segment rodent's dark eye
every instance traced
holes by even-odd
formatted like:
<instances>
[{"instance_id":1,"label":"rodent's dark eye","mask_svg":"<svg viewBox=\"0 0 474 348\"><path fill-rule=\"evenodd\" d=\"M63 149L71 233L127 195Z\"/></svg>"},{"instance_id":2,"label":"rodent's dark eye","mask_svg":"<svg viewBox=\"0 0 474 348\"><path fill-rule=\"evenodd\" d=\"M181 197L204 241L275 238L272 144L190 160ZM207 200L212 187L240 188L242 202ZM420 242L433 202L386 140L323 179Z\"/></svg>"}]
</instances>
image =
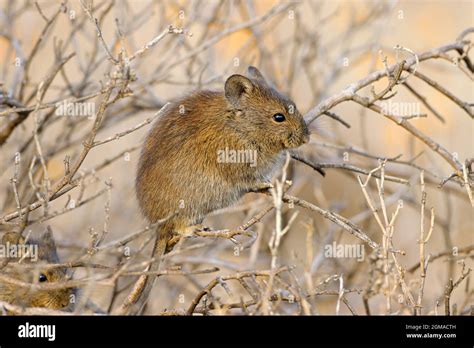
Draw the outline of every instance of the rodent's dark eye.
<instances>
[{"instance_id":1,"label":"rodent's dark eye","mask_svg":"<svg viewBox=\"0 0 474 348\"><path fill-rule=\"evenodd\" d=\"M47 276L45 274L41 273L39 276L39 282L43 282L47 281Z\"/></svg>"},{"instance_id":2,"label":"rodent's dark eye","mask_svg":"<svg viewBox=\"0 0 474 348\"><path fill-rule=\"evenodd\" d=\"M278 113L274 115L273 116L273 120L276 122L280 123L286 120L285 116L283 114L279 113Z\"/></svg>"}]
</instances>

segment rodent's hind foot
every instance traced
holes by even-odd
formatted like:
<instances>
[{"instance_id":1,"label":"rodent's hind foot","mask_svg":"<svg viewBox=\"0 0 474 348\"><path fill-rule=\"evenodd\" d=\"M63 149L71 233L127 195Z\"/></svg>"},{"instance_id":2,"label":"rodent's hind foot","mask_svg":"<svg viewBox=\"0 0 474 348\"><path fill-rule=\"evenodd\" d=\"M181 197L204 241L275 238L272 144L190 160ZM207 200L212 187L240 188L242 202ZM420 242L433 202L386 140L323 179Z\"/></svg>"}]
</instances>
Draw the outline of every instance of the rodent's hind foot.
<instances>
[{"instance_id":1,"label":"rodent's hind foot","mask_svg":"<svg viewBox=\"0 0 474 348\"><path fill-rule=\"evenodd\" d=\"M212 230L211 227L206 226L199 224L201 225L196 225L196 230L195 228L194 232L198 232L211 231Z\"/></svg>"},{"instance_id":2,"label":"rodent's hind foot","mask_svg":"<svg viewBox=\"0 0 474 348\"><path fill-rule=\"evenodd\" d=\"M189 226L180 230L174 231L178 234L182 236L191 236L195 234L197 232L205 231L209 231L212 229L207 226L205 226L201 224L197 224L195 225Z\"/></svg>"}]
</instances>

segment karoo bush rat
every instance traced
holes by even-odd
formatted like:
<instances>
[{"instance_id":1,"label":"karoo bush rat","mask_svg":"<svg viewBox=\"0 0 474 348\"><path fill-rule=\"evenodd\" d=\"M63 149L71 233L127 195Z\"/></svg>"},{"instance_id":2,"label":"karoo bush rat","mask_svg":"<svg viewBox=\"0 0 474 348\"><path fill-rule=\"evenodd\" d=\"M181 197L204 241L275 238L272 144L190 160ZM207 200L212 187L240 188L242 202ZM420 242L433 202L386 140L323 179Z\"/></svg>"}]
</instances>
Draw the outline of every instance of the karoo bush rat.
<instances>
[{"instance_id":1,"label":"karoo bush rat","mask_svg":"<svg viewBox=\"0 0 474 348\"><path fill-rule=\"evenodd\" d=\"M158 269L159 259L164 252L168 238L173 233L186 233L192 226L200 224L207 214L217 209L229 206L251 190L268 181L284 161L285 150L298 147L309 141L309 133L306 123L293 102L268 84L260 72L253 66L248 67L248 77L236 74L226 80L223 92L207 91L198 91L172 102L154 124L145 141L139 161L136 179L136 193L142 212L151 223L176 213L172 218L158 227L159 237L153 253L158 260L150 269ZM219 160L219 153L227 150L233 151L249 151L256 154L256 163L229 163Z\"/></svg>"},{"instance_id":2,"label":"karoo bush rat","mask_svg":"<svg viewBox=\"0 0 474 348\"><path fill-rule=\"evenodd\" d=\"M47 268L43 269L31 266L35 265L59 263L56 246L51 232L49 229L38 239L32 239L25 242L24 238L15 232L8 232L3 235L1 242L4 250L14 248L17 255L8 259L8 263L2 263L1 273L13 279L27 283L36 284L55 283L67 280L67 272L65 268ZM35 289L18 285L8 282L0 281L0 300L15 305L26 307L42 307L52 309L64 309L72 306L71 300L75 290L70 288L50 289ZM28 250L31 252L25 256L20 255L19 250ZM34 248L23 248L20 246L34 246Z\"/></svg>"}]
</instances>

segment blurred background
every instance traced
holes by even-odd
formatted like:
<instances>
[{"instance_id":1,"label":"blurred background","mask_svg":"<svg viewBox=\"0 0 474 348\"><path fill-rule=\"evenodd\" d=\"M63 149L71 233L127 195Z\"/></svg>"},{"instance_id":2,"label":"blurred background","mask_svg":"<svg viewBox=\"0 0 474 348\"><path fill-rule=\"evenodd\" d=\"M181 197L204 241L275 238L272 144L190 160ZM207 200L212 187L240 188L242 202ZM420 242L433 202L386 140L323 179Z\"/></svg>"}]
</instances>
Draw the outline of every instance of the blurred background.
<instances>
[{"instance_id":1,"label":"blurred background","mask_svg":"<svg viewBox=\"0 0 474 348\"><path fill-rule=\"evenodd\" d=\"M245 73L248 65L256 65L281 92L290 96L303 114L319 103L376 70L384 69L380 49L391 64L397 63L397 44L418 54L455 41L461 31L473 26L473 1L299 1L295 2L261 1L188 1L93 1L93 15L98 18L103 37L113 56L131 55L171 25L184 31L180 34L168 34L153 47L131 62L130 95L110 106L95 140L102 140L142 123L168 101L200 88L222 90L225 78L234 73ZM311 124L312 140L299 151L316 162L347 163L370 171L378 166L378 158L398 158L426 169L427 208L435 207L435 227L426 248L426 254L448 253L429 264L423 300L423 314L444 313L441 304L448 279L459 279L462 259L472 268L472 247L466 254L452 255L451 249L473 246L473 211L465 188L452 181L440 188L439 183L454 171L443 159L397 124L350 101L330 109L350 125L350 129L324 115ZM44 103L90 95L99 92L115 69L98 39L96 28L79 1L67 1L45 34L43 28L61 6L58 1L38 1L41 13L33 2L0 0L0 81L3 94L17 99L23 106L34 106L38 86L61 56L76 53L57 74L44 95ZM88 172L80 186L51 202L48 214L41 207L30 214L27 229L37 234L51 225L63 261L71 261L84 254L94 233L102 233L107 223L104 245L148 226L138 209L134 191L134 179L140 144L151 125L90 150L76 177ZM344 295L355 313L367 314L362 296L367 296L371 314L387 314L387 296L392 299L390 313L411 314L407 305L398 301L401 290L392 264L392 282L387 285L371 249L365 244L363 262L350 257L326 258L323 249L334 242L345 246L363 243L314 212L300 208L284 208L284 217L287 222L295 209L300 212L279 248L278 264L294 266L291 284L307 296L313 314L335 314L339 279L342 274L345 289L355 289ZM272 211L250 229L259 235L249 247L236 253L235 244L226 239L196 238L186 241L181 252L166 259L165 268L180 267L187 270L216 266L220 271L208 274L159 277L145 313L154 315L166 309L186 309L195 295L213 279L240 271L270 269L271 256L267 245L275 226L275 216ZM292 162L289 172L294 184L289 193L350 219L379 244L383 236L364 197L355 172L327 168L325 178L302 163ZM446 121L442 122L406 88L397 85L393 103L418 106L428 116L409 120L414 126L453 153L463 162L474 155L472 118L440 92L412 76L407 80ZM419 168L388 162L385 173L409 180L411 185L385 182L388 215L403 201L393 232L393 246L407 253L396 257L406 270L419 263L420 200ZM93 124L93 117L67 117L55 115L53 108L37 110L37 119L46 121L38 137L47 161L48 178L54 183L63 177L65 155L75 161ZM26 202L30 193L29 165L36 151L31 137L35 119L31 116L19 124L0 148L0 207L2 217L16 210L10 179L14 176L14 154L21 151L20 197ZM421 63L418 69L465 102L474 102L473 81L451 61L432 59ZM237 228L272 202L266 195L248 194L237 206L213 213L204 223L214 229ZM116 286L92 282L85 287L84 294L105 312L122 301L135 277L123 277ZM472 310L473 287L469 277L452 294L458 315ZM229 282L233 292L229 295L223 288L214 288L214 300L222 304L237 303L248 296L237 282ZM115 267L123 262L123 248L95 255L96 262ZM135 263L148 259L151 247L139 250L144 238L129 243ZM416 295L419 284L419 269L406 273L406 282ZM275 305L274 313L298 314L294 303ZM56 216L47 215L90 197L95 198ZM75 272L75 279L103 271L78 268ZM219 314L245 313L242 309L223 308L214 311ZM0 118L0 130L17 117L12 114ZM25 63L42 34L43 38L25 72ZM373 84L377 92L386 87L387 78ZM374 178L368 190L378 203ZM371 158L349 151L351 147L375 156ZM99 170L90 171L112 157L114 161ZM40 164L33 172L37 181L43 176ZM101 96L89 100L98 111ZM0 228L16 228L14 218ZM341 306L340 314L352 314L349 306ZM411 57L408 52L398 52L398 59ZM359 93L370 97L370 86ZM107 189L106 180L110 180L113 188ZM425 226L430 226L427 212Z\"/></svg>"}]
</instances>

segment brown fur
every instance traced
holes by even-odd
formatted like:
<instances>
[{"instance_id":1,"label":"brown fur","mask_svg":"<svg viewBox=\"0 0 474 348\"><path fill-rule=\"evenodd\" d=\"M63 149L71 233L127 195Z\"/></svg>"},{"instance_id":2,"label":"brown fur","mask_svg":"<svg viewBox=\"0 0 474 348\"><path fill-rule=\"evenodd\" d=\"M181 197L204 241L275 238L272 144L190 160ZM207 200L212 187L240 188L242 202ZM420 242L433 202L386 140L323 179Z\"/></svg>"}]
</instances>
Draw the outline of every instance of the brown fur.
<instances>
[{"instance_id":1,"label":"brown fur","mask_svg":"<svg viewBox=\"0 0 474 348\"><path fill-rule=\"evenodd\" d=\"M240 197L260 183L268 181L283 159L283 150L299 146L307 141L308 131L301 115L296 109L292 101L282 96L261 78L251 78L252 90L243 94L237 107L231 104L223 92L198 91L172 103L154 125L146 139L139 162L136 183L137 196L144 215L153 223L179 210L171 224L175 230L179 231L191 225L199 224L208 213L236 202ZM217 152L226 148L240 150L257 150L257 166L253 167L248 163L217 163ZM285 114L287 121L280 123L273 122L272 116L277 113ZM293 104L294 114L289 113L289 106ZM179 209L179 202L184 201L184 209ZM180 107L184 109L184 113L180 114Z\"/></svg>"},{"instance_id":2,"label":"brown fur","mask_svg":"<svg viewBox=\"0 0 474 348\"><path fill-rule=\"evenodd\" d=\"M200 224L207 214L217 209L231 205L249 191L264 182L268 182L277 168L281 165L284 159L284 150L300 146L309 140L308 128L293 102L268 85L259 71L253 67L249 67L249 78L239 75L234 75L228 78L223 92L198 91L172 103L157 120L147 137L141 153L136 179L136 193L142 212L151 223L179 212L164 224L157 228L158 236L152 255L158 260L147 269L153 271L159 270L160 258L165 251L169 235L174 232L183 233L191 226ZM257 164L254 168L248 163L218 163L218 151L227 149L234 150L257 150ZM131 309L124 309L123 313L139 313L150 292L155 276L146 277L145 285L141 290L141 296ZM277 112L286 116L285 122L277 123L272 118ZM185 205L180 207L180 201Z\"/></svg>"}]
</instances>

